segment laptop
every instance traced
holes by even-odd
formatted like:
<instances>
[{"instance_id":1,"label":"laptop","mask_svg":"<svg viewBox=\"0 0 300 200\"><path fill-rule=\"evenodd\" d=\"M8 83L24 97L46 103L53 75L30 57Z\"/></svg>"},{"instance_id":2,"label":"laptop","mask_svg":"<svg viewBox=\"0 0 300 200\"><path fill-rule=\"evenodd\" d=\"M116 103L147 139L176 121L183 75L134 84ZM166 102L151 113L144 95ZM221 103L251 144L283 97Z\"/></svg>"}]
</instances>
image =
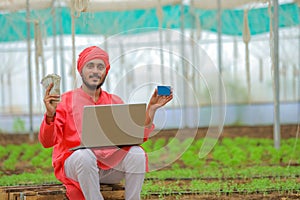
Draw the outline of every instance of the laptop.
<instances>
[{"instance_id":1,"label":"laptop","mask_svg":"<svg viewBox=\"0 0 300 200\"><path fill-rule=\"evenodd\" d=\"M144 127L146 106L145 102L140 104L113 104L105 105L85 106L83 113L82 128L81 145L77 147L70 149L75 150L85 148L94 148L115 146L138 145L143 143L144 139Z\"/></svg>"}]
</instances>

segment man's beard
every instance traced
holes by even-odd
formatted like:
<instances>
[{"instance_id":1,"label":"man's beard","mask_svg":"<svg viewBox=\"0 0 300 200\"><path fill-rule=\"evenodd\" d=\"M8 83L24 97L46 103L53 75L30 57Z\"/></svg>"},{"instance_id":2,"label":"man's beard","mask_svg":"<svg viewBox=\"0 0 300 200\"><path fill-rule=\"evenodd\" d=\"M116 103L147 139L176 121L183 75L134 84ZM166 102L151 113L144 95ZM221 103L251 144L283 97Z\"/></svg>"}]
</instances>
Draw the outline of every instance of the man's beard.
<instances>
[{"instance_id":1,"label":"man's beard","mask_svg":"<svg viewBox=\"0 0 300 200\"><path fill-rule=\"evenodd\" d=\"M106 78L106 74L105 76L101 83L100 83L97 85L92 85L88 83L84 77L84 76L81 75L82 79L82 81L88 89L92 90L96 90L100 88L104 83ZM89 76L89 78L92 78L92 76Z\"/></svg>"}]
</instances>

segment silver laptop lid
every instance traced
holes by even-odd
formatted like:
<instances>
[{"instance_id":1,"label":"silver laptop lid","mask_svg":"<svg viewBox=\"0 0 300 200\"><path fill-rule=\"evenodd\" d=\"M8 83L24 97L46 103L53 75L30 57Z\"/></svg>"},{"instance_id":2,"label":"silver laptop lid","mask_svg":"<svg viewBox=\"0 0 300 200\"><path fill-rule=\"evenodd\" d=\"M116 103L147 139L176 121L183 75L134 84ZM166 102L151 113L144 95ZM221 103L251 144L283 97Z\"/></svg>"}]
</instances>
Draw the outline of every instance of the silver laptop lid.
<instances>
[{"instance_id":1,"label":"silver laptop lid","mask_svg":"<svg viewBox=\"0 0 300 200\"><path fill-rule=\"evenodd\" d=\"M119 146L124 145L134 145L143 143L144 133L145 112L146 108L146 103L140 104L117 104L107 105L85 106L84 109L82 125L82 132L81 145L88 148L93 147Z\"/></svg>"}]
</instances>

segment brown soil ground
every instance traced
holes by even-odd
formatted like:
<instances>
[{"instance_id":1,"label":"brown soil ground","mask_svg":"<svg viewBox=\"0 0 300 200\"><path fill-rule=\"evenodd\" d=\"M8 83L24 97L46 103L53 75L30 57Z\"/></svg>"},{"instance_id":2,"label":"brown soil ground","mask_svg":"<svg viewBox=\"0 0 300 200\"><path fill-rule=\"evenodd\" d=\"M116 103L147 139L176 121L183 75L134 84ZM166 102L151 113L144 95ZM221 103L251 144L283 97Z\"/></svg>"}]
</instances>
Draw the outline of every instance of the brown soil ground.
<instances>
[{"instance_id":1,"label":"brown soil ground","mask_svg":"<svg viewBox=\"0 0 300 200\"><path fill-rule=\"evenodd\" d=\"M300 194L298 193L272 192L263 194L262 193L254 194L234 194L226 195L226 194L218 196L213 194L197 195L198 194L190 195L184 194L167 196L163 197L159 197L154 195L144 199L161 199L172 200L170 199L196 200L200 199L207 200L258 200L279 200L300 199ZM224 127L221 136L220 134L220 139L227 137L231 138L238 137L261 138L273 138L273 126L231 126L229 127ZM34 139L31 141L28 134L0 134L0 145L15 144L30 143L34 143L38 142L37 133L34 134ZM281 138L284 139L298 137L299 131L299 125L281 125ZM159 138L164 138L168 139L174 137L178 132L178 130L163 130L155 134L151 139L155 140ZM206 134L208 129L206 128L199 128L195 137L195 139L203 138ZM189 133L193 129L185 129L180 133Z\"/></svg>"},{"instance_id":2,"label":"brown soil ground","mask_svg":"<svg viewBox=\"0 0 300 200\"><path fill-rule=\"evenodd\" d=\"M245 137L254 138L273 138L273 126L267 125L269 126L230 126L224 127L220 136L220 139L225 138ZM6 134L2 133L0 136L0 145L15 144L30 143L34 143L38 142L37 133L34 133L33 140L30 140L29 134ZM297 131L299 133L300 125L281 125L281 129L280 133L282 139L297 137ZM171 129L169 130L162 130L156 133L151 139L155 140L159 138L164 138L168 139L174 137L178 133L178 129ZM196 139L204 138L207 133L208 128L198 128L195 138ZM191 131L195 131L195 129L184 129L180 131L182 136L187 133L188 136Z\"/></svg>"}]
</instances>

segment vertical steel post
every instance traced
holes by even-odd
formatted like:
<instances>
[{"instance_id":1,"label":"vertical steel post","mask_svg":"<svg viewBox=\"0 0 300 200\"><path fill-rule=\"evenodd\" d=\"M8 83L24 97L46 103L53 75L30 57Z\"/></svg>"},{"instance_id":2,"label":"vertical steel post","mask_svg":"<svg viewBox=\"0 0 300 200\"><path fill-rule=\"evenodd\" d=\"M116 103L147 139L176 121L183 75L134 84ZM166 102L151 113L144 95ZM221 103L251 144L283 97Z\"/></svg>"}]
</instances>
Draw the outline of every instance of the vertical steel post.
<instances>
[{"instance_id":1,"label":"vertical steel post","mask_svg":"<svg viewBox=\"0 0 300 200\"><path fill-rule=\"evenodd\" d=\"M4 80L4 74L1 74L0 77L1 92L1 108L4 114L5 110L5 95Z\"/></svg>"},{"instance_id":2,"label":"vertical steel post","mask_svg":"<svg viewBox=\"0 0 300 200\"><path fill-rule=\"evenodd\" d=\"M63 33L64 35L62 20L63 22L62 15L62 7L60 2L59 7L59 11L60 15L59 20L59 37L60 55L60 68L61 74L62 80L61 78L62 84L62 92L65 92L66 90L66 80L67 78L65 72L65 66L64 49L64 38Z\"/></svg>"},{"instance_id":3,"label":"vertical steel post","mask_svg":"<svg viewBox=\"0 0 300 200\"><path fill-rule=\"evenodd\" d=\"M54 73L56 74L58 73L58 69L57 54L57 44L56 39L57 41L57 36L56 21L57 21L56 16L56 9L55 0L52 0L52 8L51 12L52 14L52 18L53 24L52 22L53 34L53 57Z\"/></svg>"},{"instance_id":4,"label":"vertical steel post","mask_svg":"<svg viewBox=\"0 0 300 200\"><path fill-rule=\"evenodd\" d=\"M162 84L165 84L165 80L164 65L164 58L163 43L163 37L162 22L158 22L160 23L159 28L159 37L160 53L160 66L161 78Z\"/></svg>"},{"instance_id":5,"label":"vertical steel post","mask_svg":"<svg viewBox=\"0 0 300 200\"><path fill-rule=\"evenodd\" d=\"M181 35L181 56L182 72L184 79L187 79L187 72L185 58L185 28L184 19L185 21L184 12L184 5L182 1L181 3L181 15L180 17L181 21L180 25ZM183 80L182 86L183 96L183 127L187 127L187 95L186 80Z\"/></svg>"},{"instance_id":6,"label":"vertical steel post","mask_svg":"<svg viewBox=\"0 0 300 200\"><path fill-rule=\"evenodd\" d=\"M273 49L270 50L274 52L273 53L274 81L274 126L273 124L274 146L277 149L281 148L280 147L280 96L279 75L279 40L278 21L279 17L278 6L278 0L273 0L274 11L273 16L273 31L274 37L272 43L273 41Z\"/></svg>"},{"instance_id":7,"label":"vertical steel post","mask_svg":"<svg viewBox=\"0 0 300 200\"><path fill-rule=\"evenodd\" d=\"M221 0L218 0L218 16L217 14L218 26L218 62L219 76L221 77L215 77L218 78L218 96L219 94L218 101L219 101L218 104L220 105L214 105L219 107L218 112L219 122L223 121L222 117L223 115L223 104L224 98L223 100L222 82L222 9ZM215 123L214 125L216 125Z\"/></svg>"},{"instance_id":8,"label":"vertical steel post","mask_svg":"<svg viewBox=\"0 0 300 200\"><path fill-rule=\"evenodd\" d=\"M218 68L221 76L222 74L222 21L221 14L222 16L221 0L218 0L218 16L217 14L218 28L217 36L218 42Z\"/></svg>"},{"instance_id":9,"label":"vertical steel post","mask_svg":"<svg viewBox=\"0 0 300 200\"><path fill-rule=\"evenodd\" d=\"M298 69L295 71L299 73L300 71L300 25L298 25ZM296 93L298 92L298 97L297 95L296 98L297 99L296 101L298 104L298 122L300 122L300 87L297 87L297 86L300 86L297 83L296 85L296 88L298 88L298 91L297 90ZM298 18L300 22L300 12L298 9ZM300 79L299 74L297 77L298 82L295 82L298 83L299 83ZM296 67L297 69L297 64Z\"/></svg>"},{"instance_id":10,"label":"vertical steel post","mask_svg":"<svg viewBox=\"0 0 300 200\"><path fill-rule=\"evenodd\" d=\"M29 107L29 129L30 133L29 137L30 141L32 141L34 140L33 131L33 109L32 86L32 80L31 57L31 43L30 24L30 9L29 0L26 0L26 13L27 31L27 50L28 56L27 60L28 62L28 87L29 95L28 99Z\"/></svg>"}]
</instances>

